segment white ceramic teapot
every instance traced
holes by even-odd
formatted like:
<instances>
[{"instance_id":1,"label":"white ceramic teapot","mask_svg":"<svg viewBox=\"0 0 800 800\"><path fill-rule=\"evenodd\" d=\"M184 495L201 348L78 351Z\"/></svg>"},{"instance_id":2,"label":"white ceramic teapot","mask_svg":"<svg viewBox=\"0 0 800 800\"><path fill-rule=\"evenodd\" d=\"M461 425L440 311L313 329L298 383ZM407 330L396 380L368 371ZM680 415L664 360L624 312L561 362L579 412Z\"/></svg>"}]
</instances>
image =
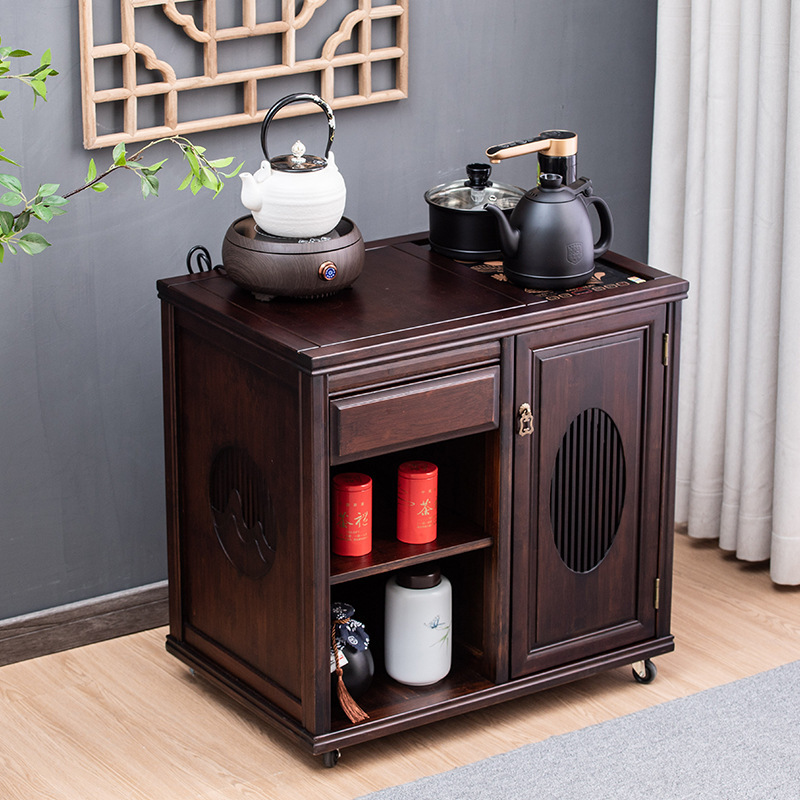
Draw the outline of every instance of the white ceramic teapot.
<instances>
[{"instance_id":1,"label":"white ceramic teapot","mask_svg":"<svg viewBox=\"0 0 800 800\"><path fill-rule=\"evenodd\" d=\"M310 238L322 236L334 229L341 219L344 211L346 196L344 180L335 163L334 154L330 150L335 131L335 120L331 107L318 96L306 92L286 96L273 105L266 114L261 129L261 141L265 159L255 174L240 172L242 183L241 201L251 212L258 227L265 233L282 238ZM269 125L279 110L290 103L309 100L320 106L326 113L329 125L328 143L323 157L308 155L302 142L297 141L292 148L292 153L270 158L267 147L267 134Z\"/></svg>"}]
</instances>

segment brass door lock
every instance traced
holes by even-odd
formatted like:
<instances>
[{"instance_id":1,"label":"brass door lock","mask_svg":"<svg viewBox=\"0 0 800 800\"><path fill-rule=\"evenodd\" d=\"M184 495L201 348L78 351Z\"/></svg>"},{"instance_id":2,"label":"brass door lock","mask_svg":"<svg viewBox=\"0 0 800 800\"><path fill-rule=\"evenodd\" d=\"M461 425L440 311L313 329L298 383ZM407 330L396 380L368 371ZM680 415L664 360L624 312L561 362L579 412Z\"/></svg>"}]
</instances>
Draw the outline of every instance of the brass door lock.
<instances>
[{"instance_id":1,"label":"brass door lock","mask_svg":"<svg viewBox=\"0 0 800 800\"><path fill-rule=\"evenodd\" d=\"M517 431L520 436L532 435L534 429L533 422L533 416L531 406L527 403L523 403L518 410L518 429Z\"/></svg>"}]
</instances>

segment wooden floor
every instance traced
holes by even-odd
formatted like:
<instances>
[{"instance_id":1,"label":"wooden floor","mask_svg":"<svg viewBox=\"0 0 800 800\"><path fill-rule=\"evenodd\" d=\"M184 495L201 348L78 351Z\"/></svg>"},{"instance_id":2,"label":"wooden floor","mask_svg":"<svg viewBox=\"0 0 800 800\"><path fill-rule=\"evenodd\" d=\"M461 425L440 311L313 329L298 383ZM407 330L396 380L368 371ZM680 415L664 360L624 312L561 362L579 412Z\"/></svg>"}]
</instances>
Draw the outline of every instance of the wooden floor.
<instances>
[{"instance_id":1,"label":"wooden floor","mask_svg":"<svg viewBox=\"0 0 800 800\"><path fill-rule=\"evenodd\" d=\"M628 667L517 701L345 750L338 766L331 770L203 683L163 650L164 628L0 668L0 797L4 800L218 800L234 798L281 800L344 800L470 762L800 659L800 589L773 587L765 565L745 565L720 552L714 543L695 543L680 535L677 540L673 630L677 640L677 652L655 659L660 673L653 685L634 684Z\"/></svg>"}]
</instances>

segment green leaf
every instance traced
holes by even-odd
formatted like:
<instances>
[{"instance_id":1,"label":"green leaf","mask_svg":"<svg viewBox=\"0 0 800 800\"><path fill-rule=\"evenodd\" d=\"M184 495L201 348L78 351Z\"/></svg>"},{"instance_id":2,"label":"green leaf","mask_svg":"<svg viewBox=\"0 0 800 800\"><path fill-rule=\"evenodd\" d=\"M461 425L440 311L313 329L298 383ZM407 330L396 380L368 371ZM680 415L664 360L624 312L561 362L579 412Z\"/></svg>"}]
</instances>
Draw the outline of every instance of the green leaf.
<instances>
[{"instance_id":1,"label":"green leaf","mask_svg":"<svg viewBox=\"0 0 800 800\"><path fill-rule=\"evenodd\" d=\"M69 201L68 199L59 195L53 194L41 199L42 204L51 207L58 207L66 205Z\"/></svg>"},{"instance_id":2,"label":"green leaf","mask_svg":"<svg viewBox=\"0 0 800 800\"><path fill-rule=\"evenodd\" d=\"M3 90L1 91L0 92L0 101L4 100L10 93L9 91Z\"/></svg>"},{"instance_id":3,"label":"green leaf","mask_svg":"<svg viewBox=\"0 0 800 800\"><path fill-rule=\"evenodd\" d=\"M6 174L0 174L0 185L1 185L20 193L22 192L22 185L18 178L14 176Z\"/></svg>"},{"instance_id":4,"label":"green leaf","mask_svg":"<svg viewBox=\"0 0 800 800\"><path fill-rule=\"evenodd\" d=\"M202 167L201 169L200 180L203 186L216 191L219 181L219 180L208 167Z\"/></svg>"},{"instance_id":5,"label":"green leaf","mask_svg":"<svg viewBox=\"0 0 800 800\"><path fill-rule=\"evenodd\" d=\"M19 49L11 50L6 55L9 57L26 57L31 55L31 53L25 50ZM4 51L7 48L3 48Z\"/></svg>"},{"instance_id":6,"label":"green leaf","mask_svg":"<svg viewBox=\"0 0 800 800\"><path fill-rule=\"evenodd\" d=\"M107 184L103 182L99 182L92 185L91 188L96 192L101 193L105 191L109 188Z\"/></svg>"},{"instance_id":7,"label":"green leaf","mask_svg":"<svg viewBox=\"0 0 800 800\"><path fill-rule=\"evenodd\" d=\"M153 174L161 169L168 159L166 158L148 167L144 167L143 169L146 170L149 174Z\"/></svg>"},{"instance_id":8,"label":"green leaf","mask_svg":"<svg viewBox=\"0 0 800 800\"><path fill-rule=\"evenodd\" d=\"M48 48L41 56L40 65L48 65L51 63L52 57L51 53L51 49Z\"/></svg>"},{"instance_id":9,"label":"green leaf","mask_svg":"<svg viewBox=\"0 0 800 800\"><path fill-rule=\"evenodd\" d=\"M1 154L4 152L3 148L0 148L0 161L6 162L19 167L20 165L16 162L9 158ZM0 115L1 118L3 116L1 115Z\"/></svg>"},{"instance_id":10,"label":"green leaf","mask_svg":"<svg viewBox=\"0 0 800 800\"><path fill-rule=\"evenodd\" d=\"M9 251L14 255L16 255L17 251L15 247L11 242L7 242L6 245Z\"/></svg>"},{"instance_id":11,"label":"green leaf","mask_svg":"<svg viewBox=\"0 0 800 800\"><path fill-rule=\"evenodd\" d=\"M8 234L12 232L14 221L14 215L7 211L0 211L0 231L4 234Z\"/></svg>"},{"instance_id":12,"label":"green leaf","mask_svg":"<svg viewBox=\"0 0 800 800\"><path fill-rule=\"evenodd\" d=\"M151 195L158 196L159 180L153 176L145 174L141 174L141 184L142 194L144 198L146 198Z\"/></svg>"},{"instance_id":13,"label":"green leaf","mask_svg":"<svg viewBox=\"0 0 800 800\"><path fill-rule=\"evenodd\" d=\"M186 189L189 185L193 177L191 171L184 179L178 188L179 191Z\"/></svg>"},{"instance_id":14,"label":"green leaf","mask_svg":"<svg viewBox=\"0 0 800 800\"><path fill-rule=\"evenodd\" d=\"M17 216L14 223L14 231L18 232L25 229L28 226L31 214L31 211L26 209Z\"/></svg>"},{"instance_id":15,"label":"green leaf","mask_svg":"<svg viewBox=\"0 0 800 800\"><path fill-rule=\"evenodd\" d=\"M209 166L216 169L229 166L233 162L234 158L232 155L231 157L223 158L207 162Z\"/></svg>"},{"instance_id":16,"label":"green leaf","mask_svg":"<svg viewBox=\"0 0 800 800\"><path fill-rule=\"evenodd\" d=\"M30 85L35 94L36 95L43 98L45 100L47 100L47 89L44 81L38 79L34 79L30 81Z\"/></svg>"},{"instance_id":17,"label":"green leaf","mask_svg":"<svg viewBox=\"0 0 800 800\"><path fill-rule=\"evenodd\" d=\"M4 248L2 243L0 243L0 263L3 263L4 255Z\"/></svg>"},{"instance_id":18,"label":"green leaf","mask_svg":"<svg viewBox=\"0 0 800 800\"><path fill-rule=\"evenodd\" d=\"M38 196L42 198L51 196L55 194L59 187L59 184L54 184L50 183L48 184L44 184L40 186L38 192Z\"/></svg>"},{"instance_id":19,"label":"green leaf","mask_svg":"<svg viewBox=\"0 0 800 800\"><path fill-rule=\"evenodd\" d=\"M185 153L186 160L189 162L191 171L193 175L199 178L200 172L200 166L196 156L191 150L186 150Z\"/></svg>"},{"instance_id":20,"label":"green leaf","mask_svg":"<svg viewBox=\"0 0 800 800\"><path fill-rule=\"evenodd\" d=\"M93 158L89 161L89 165L86 179L86 183L89 183L94 180L97 176L97 170L95 162Z\"/></svg>"},{"instance_id":21,"label":"green leaf","mask_svg":"<svg viewBox=\"0 0 800 800\"><path fill-rule=\"evenodd\" d=\"M31 209L34 216L44 222L49 222L53 219L54 213L53 209L42 204L35 204Z\"/></svg>"},{"instance_id":22,"label":"green leaf","mask_svg":"<svg viewBox=\"0 0 800 800\"><path fill-rule=\"evenodd\" d=\"M28 254L33 255L41 252L51 244L40 234L36 233L29 233L20 237L18 241L19 246Z\"/></svg>"},{"instance_id":23,"label":"green leaf","mask_svg":"<svg viewBox=\"0 0 800 800\"><path fill-rule=\"evenodd\" d=\"M223 176L227 178L231 178L237 175L243 166L245 162L241 162L235 169L234 171L227 173L222 173Z\"/></svg>"},{"instance_id":24,"label":"green leaf","mask_svg":"<svg viewBox=\"0 0 800 800\"><path fill-rule=\"evenodd\" d=\"M126 155L126 147L124 143L120 141L114 148L112 156L113 158L113 163L117 166L121 166L125 165L127 160Z\"/></svg>"},{"instance_id":25,"label":"green leaf","mask_svg":"<svg viewBox=\"0 0 800 800\"><path fill-rule=\"evenodd\" d=\"M18 205L23 202L23 198L18 191L10 191L0 196L0 205L10 206L12 207Z\"/></svg>"}]
</instances>

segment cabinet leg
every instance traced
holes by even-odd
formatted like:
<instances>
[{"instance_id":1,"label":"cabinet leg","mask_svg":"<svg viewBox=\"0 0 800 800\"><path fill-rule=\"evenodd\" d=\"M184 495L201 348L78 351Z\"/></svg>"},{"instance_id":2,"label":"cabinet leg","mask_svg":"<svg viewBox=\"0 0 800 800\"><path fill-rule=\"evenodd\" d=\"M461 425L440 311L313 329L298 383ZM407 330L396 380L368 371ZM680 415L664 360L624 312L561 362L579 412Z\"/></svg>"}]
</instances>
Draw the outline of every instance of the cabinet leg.
<instances>
[{"instance_id":1,"label":"cabinet leg","mask_svg":"<svg viewBox=\"0 0 800 800\"><path fill-rule=\"evenodd\" d=\"M633 677L638 682L644 684L648 684L652 682L657 675L657 669L655 665L649 658L645 660L636 662L632 666Z\"/></svg>"},{"instance_id":2,"label":"cabinet leg","mask_svg":"<svg viewBox=\"0 0 800 800\"><path fill-rule=\"evenodd\" d=\"M322 754L322 758L324 767L329 768L335 767L338 762L342 752L338 749L333 750Z\"/></svg>"}]
</instances>

